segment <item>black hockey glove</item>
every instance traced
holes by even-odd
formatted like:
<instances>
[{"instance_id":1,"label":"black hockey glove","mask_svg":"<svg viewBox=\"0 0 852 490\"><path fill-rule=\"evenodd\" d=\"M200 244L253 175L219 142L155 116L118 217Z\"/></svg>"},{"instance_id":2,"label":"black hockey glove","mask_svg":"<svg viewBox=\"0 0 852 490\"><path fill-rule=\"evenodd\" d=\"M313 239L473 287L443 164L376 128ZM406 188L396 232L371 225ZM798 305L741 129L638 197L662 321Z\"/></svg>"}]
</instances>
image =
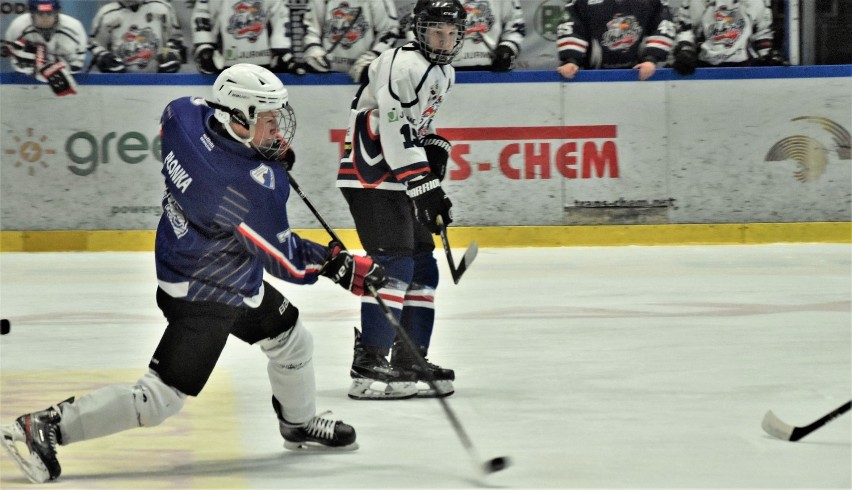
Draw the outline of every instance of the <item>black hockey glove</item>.
<instances>
[{"instance_id":1,"label":"black hockey glove","mask_svg":"<svg viewBox=\"0 0 852 490\"><path fill-rule=\"evenodd\" d=\"M779 50L775 49L771 49L765 55L761 57L756 59L754 63L755 66L789 66L789 64L784 58L782 54Z\"/></svg>"},{"instance_id":2,"label":"black hockey glove","mask_svg":"<svg viewBox=\"0 0 852 490\"><path fill-rule=\"evenodd\" d=\"M114 54L108 51L104 51L98 55L94 62L101 73L124 73L126 70L126 66L122 60Z\"/></svg>"},{"instance_id":3,"label":"black hockey glove","mask_svg":"<svg viewBox=\"0 0 852 490\"><path fill-rule=\"evenodd\" d=\"M430 134L424 138L423 142L426 155L430 168L430 172L438 177L439 181L443 181L446 174L448 160L452 146L450 142L444 138L436 134Z\"/></svg>"},{"instance_id":4,"label":"black hockey glove","mask_svg":"<svg viewBox=\"0 0 852 490\"><path fill-rule=\"evenodd\" d=\"M41 75L46 79L53 92L58 96L63 96L76 94L77 85L70 71L63 61L57 61L46 66L40 70Z\"/></svg>"},{"instance_id":5,"label":"black hockey glove","mask_svg":"<svg viewBox=\"0 0 852 490\"><path fill-rule=\"evenodd\" d=\"M674 48L674 60L672 66L677 73L683 76L690 75L694 73L696 69L698 60L695 46L691 43L682 41Z\"/></svg>"},{"instance_id":6,"label":"black hockey glove","mask_svg":"<svg viewBox=\"0 0 852 490\"><path fill-rule=\"evenodd\" d=\"M179 71L181 64L179 52L171 49L167 47L160 51L156 58L158 65L157 73L175 73Z\"/></svg>"},{"instance_id":7,"label":"black hockey glove","mask_svg":"<svg viewBox=\"0 0 852 490\"><path fill-rule=\"evenodd\" d=\"M517 54L508 46L504 45L498 45L494 52L494 58L492 62L492 71L508 71L512 69Z\"/></svg>"},{"instance_id":8,"label":"black hockey glove","mask_svg":"<svg viewBox=\"0 0 852 490\"><path fill-rule=\"evenodd\" d=\"M294 73L296 69L296 60L291 50L287 49L272 49L271 54L270 67L273 72L278 73Z\"/></svg>"},{"instance_id":9,"label":"black hockey glove","mask_svg":"<svg viewBox=\"0 0 852 490\"><path fill-rule=\"evenodd\" d=\"M187 55L187 48L180 39L169 39L166 44L166 48L175 52L179 55L180 63L182 64L186 64L188 60Z\"/></svg>"},{"instance_id":10,"label":"black hockey glove","mask_svg":"<svg viewBox=\"0 0 852 490\"><path fill-rule=\"evenodd\" d=\"M291 171L295 164L296 159L294 150L292 148L288 148L286 152L282 155L281 160L282 165L284 166L287 171Z\"/></svg>"},{"instance_id":11,"label":"black hockey glove","mask_svg":"<svg viewBox=\"0 0 852 490\"><path fill-rule=\"evenodd\" d=\"M205 44L200 44L196 46L194 56L198 71L203 74L218 74L225 66L217 66L215 45L207 43Z\"/></svg>"},{"instance_id":12,"label":"black hockey glove","mask_svg":"<svg viewBox=\"0 0 852 490\"><path fill-rule=\"evenodd\" d=\"M407 186L407 194L413 203L417 220L433 234L440 234L441 227L437 222L437 218L441 216L444 227L452 223L452 215L451 211L452 203L441 187L438 177L432 174L427 174L408 181Z\"/></svg>"},{"instance_id":13,"label":"black hockey glove","mask_svg":"<svg viewBox=\"0 0 852 490\"><path fill-rule=\"evenodd\" d=\"M388 281L383 268L368 256L362 256L354 255L344 249L340 243L331 241L325 263L319 273L329 278L335 283L357 295L364 295L369 287L379 289Z\"/></svg>"}]
</instances>

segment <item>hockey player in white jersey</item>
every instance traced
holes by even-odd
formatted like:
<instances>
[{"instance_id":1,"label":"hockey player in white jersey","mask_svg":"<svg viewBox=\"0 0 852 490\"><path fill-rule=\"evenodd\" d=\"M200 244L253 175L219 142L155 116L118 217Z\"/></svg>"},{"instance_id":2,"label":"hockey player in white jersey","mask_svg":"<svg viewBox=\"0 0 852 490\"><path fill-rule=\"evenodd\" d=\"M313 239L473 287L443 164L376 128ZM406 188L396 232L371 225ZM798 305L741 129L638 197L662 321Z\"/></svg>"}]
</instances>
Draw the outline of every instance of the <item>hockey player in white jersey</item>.
<instances>
[{"instance_id":1,"label":"hockey player in white jersey","mask_svg":"<svg viewBox=\"0 0 852 490\"><path fill-rule=\"evenodd\" d=\"M761 65L781 65L785 63L773 46L772 10L768 0L682 0L678 14L673 66L676 71L683 75L693 74L697 66L714 67Z\"/></svg>"},{"instance_id":2,"label":"hockey player in white jersey","mask_svg":"<svg viewBox=\"0 0 852 490\"><path fill-rule=\"evenodd\" d=\"M85 62L86 44L86 33L81 21L62 13L59 0L28 0L28 13L20 15L11 22L5 33L2 53L12 57L12 65L15 71L29 75L39 81L48 83L56 94L61 96L76 93L76 84L71 74L81 72Z\"/></svg>"},{"instance_id":3,"label":"hockey player in white jersey","mask_svg":"<svg viewBox=\"0 0 852 490\"><path fill-rule=\"evenodd\" d=\"M268 67L276 72L287 72L295 69L295 59L292 52L292 45L289 33L290 13L287 0L197 0L192 11L192 21L194 52L195 61L199 72L207 74L219 72L226 67L241 63L249 63Z\"/></svg>"},{"instance_id":4,"label":"hockey player in white jersey","mask_svg":"<svg viewBox=\"0 0 852 490\"><path fill-rule=\"evenodd\" d=\"M161 118L163 173L166 190L162 203L164 211L157 230L154 254L158 285L156 300L168 323L146 371L135 384L114 384L17 418L11 425L0 427L0 442L32 482L54 480L62 474L56 448L138 427L154 427L180 411L188 396L197 396L204 387L230 336L259 347L268 359L267 373L270 384L272 405L286 449L351 450L358 448L354 428L317 411L312 337L300 317L298 308L264 279L264 271L292 284L314 284L321 274L358 296L369 287L381 287L385 281L383 270L368 257L353 255L334 242L328 247L301 238L291 230L285 207L290 194L287 169L296 161L290 146L295 132L295 116L289 104L287 89L272 72L256 65L238 64L223 71L214 83L212 100L185 96L169 103Z\"/></svg>"},{"instance_id":5,"label":"hockey player in white jersey","mask_svg":"<svg viewBox=\"0 0 852 490\"><path fill-rule=\"evenodd\" d=\"M378 292L425 357L430 345L435 315L434 299L439 277L437 263L433 255L435 234L452 221L450 210L452 203L441 187L450 151L450 142L435 133L432 121L454 83L455 73L451 63L461 48L464 39L466 14L459 0L419 0L414 11L414 31L416 40L382 54L370 66L367 82L361 86L353 101L343 154L338 171L337 184L348 203L361 243L369 255L384 268L389 280ZM418 396L447 396L453 393L454 371L429 363L430 373L421 372L412 353L394 342L396 334L373 297L363 295L361 307L361 333L356 332L349 396L355 399L397 399ZM439 392L418 389L418 380L434 378ZM392 348L390 363L386 357Z\"/></svg>"},{"instance_id":6,"label":"hockey player in white jersey","mask_svg":"<svg viewBox=\"0 0 852 490\"><path fill-rule=\"evenodd\" d=\"M399 22L393 0L311 0L304 18L306 33L304 39L304 61L308 70L317 73L324 73L330 71L348 73L357 84L365 81L369 64L382 53L395 45L400 37Z\"/></svg>"},{"instance_id":7,"label":"hockey player in white jersey","mask_svg":"<svg viewBox=\"0 0 852 490\"><path fill-rule=\"evenodd\" d=\"M152 73L171 73L178 72L185 57L181 29L176 13L169 0L122 0L105 4L98 11L93 19L89 47L93 57L92 63L103 73L145 72Z\"/></svg>"},{"instance_id":8,"label":"hockey player in white jersey","mask_svg":"<svg viewBox=\"0 0 852 490\"><path fill-rule=\"evenodd\" d=\"M456 70L476 70L509 71L515 67L515 62L521 51L526 32L526 25L521 6L520 0L461 0L468 16L464 45L451 63ZM409 40L415 39L411 28L411 15L407 15L404 23L405 37Z\"/></svg>"}]
</instances>

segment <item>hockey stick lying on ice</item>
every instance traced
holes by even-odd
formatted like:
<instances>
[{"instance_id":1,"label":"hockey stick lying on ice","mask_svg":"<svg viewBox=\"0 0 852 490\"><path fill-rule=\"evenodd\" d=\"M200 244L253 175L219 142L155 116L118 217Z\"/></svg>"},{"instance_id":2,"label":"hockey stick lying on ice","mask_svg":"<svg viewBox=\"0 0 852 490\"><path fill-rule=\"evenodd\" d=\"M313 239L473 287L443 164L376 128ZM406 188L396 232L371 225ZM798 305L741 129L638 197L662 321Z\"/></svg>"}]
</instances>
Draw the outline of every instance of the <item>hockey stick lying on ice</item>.
<instances>
[{"instance_id":1,"label":"hockey stick lying on ice","mask_svg":"<svg viewBox=\"0 0 852 490\"><path fill-rule=\"evenodd\" d=\"M762 422L762 428L770 435L777 438L794 442L801 439L830 422L835 418L849 411L852 406L852 400L844 404L812 423L802 427L797 427L787 424L778 418L771 410L766 413Z\"/></svg>"},{"instance_id":2,"label":"hockey stick lying on ice","mask_svg":"<svg viewBox=\"0 0 852 490\"><path fill-rule=\"evenodd\" d=\"M449 405L446 399L442 397L437 397L454 430L472 459L477 470L487 474L502 470L509 465L509 457L497 457L482 463L479 455L472 441L467 434L458 418ZM412 355L415 361L423 372L430 372L427 363L416 346L377 291L374 286L369 286L369 292L373 296L397 335ZM342 241L332 228L326 222L289 172L288 173L290 184L332 239L345 248ZM426 381L432 391L441 393L432 377L427 377Z\"/></svg>"},{"instance_id":3,"label":"hockey stick lying on ice","mask_svg":"<svg viewBox=\"0 0 852 490\"><path fill-rule=\"evenodd\" d=\"M443 223L442 217L439 215L436 221L440 228L440 234L444 250L453 280L455 284L459 283L461 277L474 260L478 252L478 246L475 241L471 243L465 252L457 269L455 265L447 235L447 230Z\"/></svg>"}]
</instances>

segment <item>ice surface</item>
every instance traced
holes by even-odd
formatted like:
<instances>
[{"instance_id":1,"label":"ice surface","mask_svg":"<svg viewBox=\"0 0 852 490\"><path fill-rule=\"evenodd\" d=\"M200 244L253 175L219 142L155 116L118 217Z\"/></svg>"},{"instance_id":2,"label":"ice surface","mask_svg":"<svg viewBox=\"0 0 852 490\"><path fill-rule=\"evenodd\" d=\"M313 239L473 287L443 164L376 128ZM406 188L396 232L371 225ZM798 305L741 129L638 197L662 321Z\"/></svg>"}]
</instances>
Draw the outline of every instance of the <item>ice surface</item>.
<instances>
[{"instance_id":1,"label":"ice surface","mask_svg":"<svg viewBox=\"0 0 852 490\"><path fill-rule=\"evenodd\" d=\"M298 454L284 450L270 403L264 357L259 349L231 339L205 391L160 427L136 430L60 448L63 475L53 488L277 488L758 488L852 488L852 416L847 414L797 443L775 440L761 431L761 419L769 408L790 425L806 425L849 399L852 391L852 254L849 245L800 245L483 249L458 286L453 284L438 250L444 280L437 294L437 325L429 358L457 371L456 394L448 399L483 459L510 456L513 466L487 477L480 477L436 400L356 401L346 398L353 328L358 322L358 299L324 279L311 288L273 281L299 308L314 337L319 410L328 410L357 428L360 450L346 454ZM156 285L151 253L4 253L0 255L0 313L12 322L12 333L0 338L0 418L8 424L17 416L112 382L134 382L143 372L165 326L154 299ZM32 488L6 454L0 456L0 488Z\"/></svg>"}]
</instances>

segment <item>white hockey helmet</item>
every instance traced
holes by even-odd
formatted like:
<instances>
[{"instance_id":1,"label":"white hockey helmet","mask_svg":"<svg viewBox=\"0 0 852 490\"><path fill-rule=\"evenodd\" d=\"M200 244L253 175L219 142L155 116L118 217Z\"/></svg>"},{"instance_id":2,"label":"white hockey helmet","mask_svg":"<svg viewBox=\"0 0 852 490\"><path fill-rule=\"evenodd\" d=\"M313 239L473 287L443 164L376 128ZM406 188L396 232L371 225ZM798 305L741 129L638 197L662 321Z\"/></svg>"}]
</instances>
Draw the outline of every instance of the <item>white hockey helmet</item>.
<instances>
[{"instance_id":1,"label":"white hockey helmet","mask_svg":"<svg viewBox=\"0 0 852 490\"><path fill-rule=\"evenodd\" d=\"M208 104L215 108L215 118L222 123L230 135L236 140L256 150L265 158L275 161L285 154L292 142L296 127L295 115L288 101L288 92L281 80L269 70L253 64L238 64L227 68L217 78L213 87L213 103ZM256 124L260 114L273 118L276 126L273 137L264 138L259 144L254 142ZM231 123L235 123L248 130L248 137L240 137L232 128Z\"/></svg>"}]
</instances>

